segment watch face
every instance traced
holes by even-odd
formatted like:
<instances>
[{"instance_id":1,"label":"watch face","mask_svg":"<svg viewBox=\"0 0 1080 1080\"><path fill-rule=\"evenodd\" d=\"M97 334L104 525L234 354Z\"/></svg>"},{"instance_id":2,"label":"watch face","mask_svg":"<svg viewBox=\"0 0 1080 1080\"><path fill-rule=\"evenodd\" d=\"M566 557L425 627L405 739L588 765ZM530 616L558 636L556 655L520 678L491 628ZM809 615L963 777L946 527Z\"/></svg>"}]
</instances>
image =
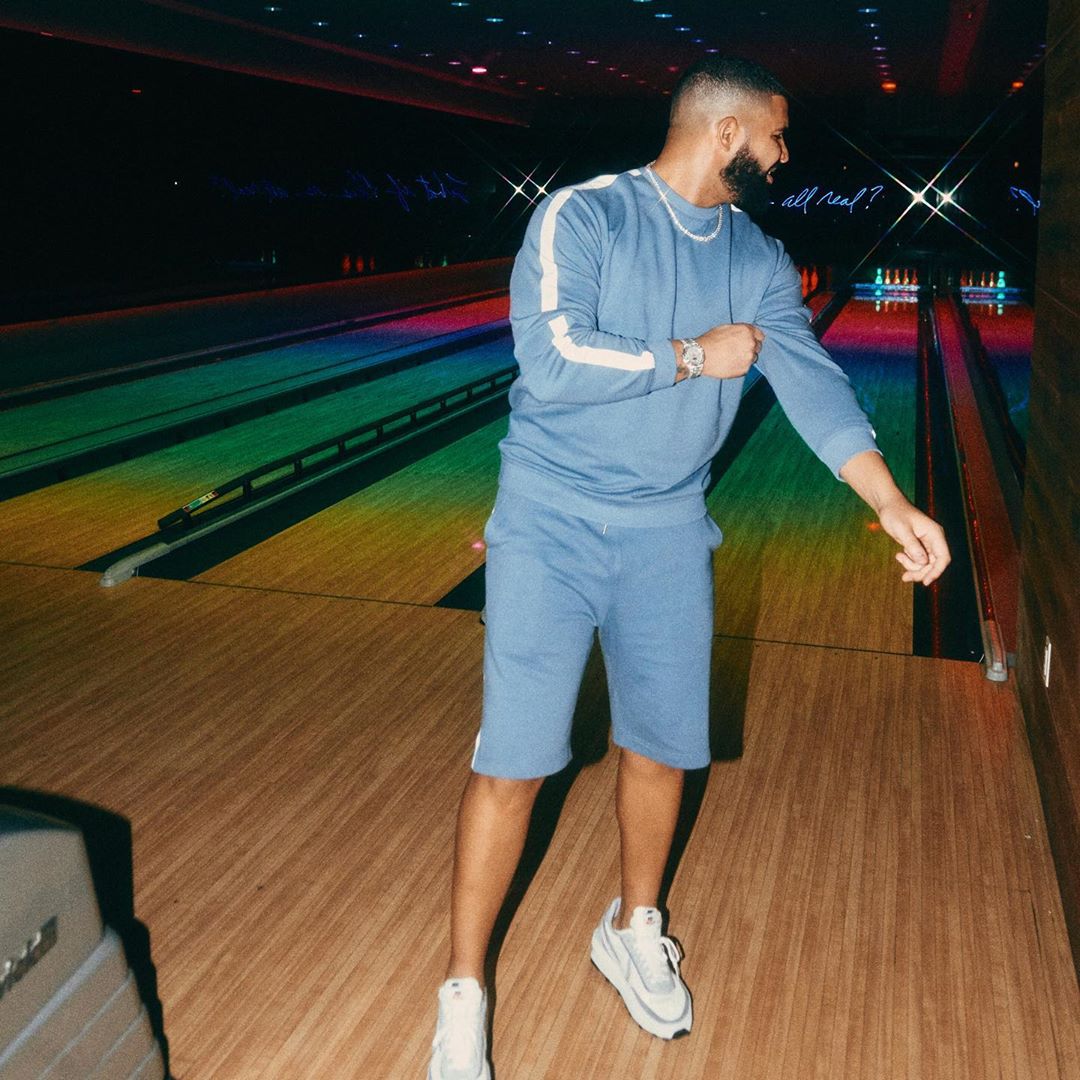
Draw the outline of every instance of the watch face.
<instances>
[{"instance_id":1,"label":"watch face","mask_svg":"<svg viewBox=\"0 0 1080 1080\"><path fill-rule=\"evenodd\" d=\"M683 362L687 367L692 378L701 374L704 364L704 350L702 346L696 342L692 342L684 345L682 355Z\"/></svg>"}]
</instances>

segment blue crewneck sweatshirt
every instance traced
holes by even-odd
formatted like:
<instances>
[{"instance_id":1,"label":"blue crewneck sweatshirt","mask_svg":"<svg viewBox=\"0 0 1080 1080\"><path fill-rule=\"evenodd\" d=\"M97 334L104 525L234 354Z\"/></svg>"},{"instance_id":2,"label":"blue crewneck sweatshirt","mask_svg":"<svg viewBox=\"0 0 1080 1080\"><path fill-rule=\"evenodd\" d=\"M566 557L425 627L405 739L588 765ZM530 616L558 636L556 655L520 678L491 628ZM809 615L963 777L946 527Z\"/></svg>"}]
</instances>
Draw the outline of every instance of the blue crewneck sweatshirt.
<instances>
[{"instance_id":1,"label":"blue crewneck sweatshirt","mask_svg":"<svg viewBox=\"0 0 1080 1080\"><path fill-rule=\"evenodd\" d=\"M876 448L872 430L845 376L813 336L802 300L800 278L782 246L731 205L703 209L684 200L653 173L671 208L670 214L642 169L558 190L535 210L511 277L511 322L520 374L510 389L510 431L501 444L501 486L585 519L637 526L676 525L702 517L710 464L731 428L745 380L703 377L678 383L671 340L695 336L719 324L748 321L766 334L756 366L771 384L784 411L807 444L835 474L854 453ZM671 214L690 232L707 237L721 223L717 237L704 243L679 232Z\"/></svg>"}]
</instances>

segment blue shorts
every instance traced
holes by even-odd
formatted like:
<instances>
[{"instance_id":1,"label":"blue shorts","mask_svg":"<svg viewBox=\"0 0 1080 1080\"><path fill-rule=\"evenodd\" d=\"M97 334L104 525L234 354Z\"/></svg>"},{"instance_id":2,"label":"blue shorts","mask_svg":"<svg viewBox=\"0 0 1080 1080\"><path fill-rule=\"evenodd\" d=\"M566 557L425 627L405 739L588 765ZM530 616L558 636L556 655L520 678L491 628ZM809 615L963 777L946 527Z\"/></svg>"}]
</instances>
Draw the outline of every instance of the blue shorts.
<instances>
[{"instance_id":1,"label":"blue shorts","mask_svg":"<svg viewBox=\"0 0 1080 1080\"><path fill-rule=\"evenodd\" d=\"M487 527L486 618L483 719L471 767L478 773L507 778L537 778L558 772L570 762L570 727L584 669L597 629L607 671L614 742L653 760L686 770L709 765L709 692L713 615L712 554L722 537L711 517L673 526L625 527L577 518L513 492L501 490Z\"/></svg>"}]
</instances>

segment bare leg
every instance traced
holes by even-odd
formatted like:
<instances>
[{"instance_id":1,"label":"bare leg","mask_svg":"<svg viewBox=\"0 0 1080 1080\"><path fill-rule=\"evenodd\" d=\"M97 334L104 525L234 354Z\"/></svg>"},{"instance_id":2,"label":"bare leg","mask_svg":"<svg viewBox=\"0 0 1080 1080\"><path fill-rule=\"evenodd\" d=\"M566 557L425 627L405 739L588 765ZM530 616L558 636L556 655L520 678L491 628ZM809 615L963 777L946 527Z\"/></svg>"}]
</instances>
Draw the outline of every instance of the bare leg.
<instances>
[{"instance_id":1,"label":"bare leg","mask_svg":"<svg viewBox=\"0 0 1080 1080\"><path fill-rule=\"evenodd\" d=\"M451 956L446 978L474 978L484 985L483 967L494 925L521 856L535 798L544 779L509 780L472 773L466 786L459 809L451 907Z\"/></svg>"},{"instance_id":2,"label":"bare leg","mask_svg":"<svg viewBox=\"0 0 1080 1080\"><path fill-rule=\"evenodd\" d=\"M682 770L658 763L624 748L621 750L616 793L616 803L621 843L622 903L614 925L618 929L625 929L635 907L656 905L673 838L682 796L684 774Z\"/></svg>"}]
</instances>

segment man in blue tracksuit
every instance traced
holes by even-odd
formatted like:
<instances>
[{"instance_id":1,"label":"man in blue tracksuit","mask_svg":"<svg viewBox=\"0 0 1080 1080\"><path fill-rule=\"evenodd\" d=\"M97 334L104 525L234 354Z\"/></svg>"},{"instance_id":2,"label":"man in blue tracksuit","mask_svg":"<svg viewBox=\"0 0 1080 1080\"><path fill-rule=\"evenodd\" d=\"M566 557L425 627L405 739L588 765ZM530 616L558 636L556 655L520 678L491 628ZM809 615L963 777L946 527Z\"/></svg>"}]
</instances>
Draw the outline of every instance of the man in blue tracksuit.
<instances>
[{"instance_id":1,"label":"man in blue tracksuit","mask_svg":"<svg viewBox=\"0 0 1080 1080\"><path fill-rule=\"evenodd\" d=\"M452 903L452 951L429 1071L429 1080L486 1080L488 1075L483 964L494 922L522 850L534 797L543 779L568 764L570 724L584 666L597 630L610 686L613 740L620 749L616 802L621 845L621 889L592 936L591 957L642 1028L663 1039L690 1031L692 1011L675 943L661 933L658 894L680 804L684 770L708 765L708 686L712 637L712 553L721 538L703 503L710 464L731 428L746 373L756 362L794 426L816 455L876 511L883 529L899 543L904 580L931 584L950 561L942 529L908 502L892 479L848 382L811 333L797 273L780 243L762 233L747 213L766 207L773 170L786 161L787 104L781 85L757 64L712 56L686 71L673 92L669 131L661 155L650 165L563 189L544 200L533 216L511 280L511 318L521 374L512 387L509 433L503 443L499 493L488 528L484 712L459 819Z\"/></svg>"}]
</instances>

